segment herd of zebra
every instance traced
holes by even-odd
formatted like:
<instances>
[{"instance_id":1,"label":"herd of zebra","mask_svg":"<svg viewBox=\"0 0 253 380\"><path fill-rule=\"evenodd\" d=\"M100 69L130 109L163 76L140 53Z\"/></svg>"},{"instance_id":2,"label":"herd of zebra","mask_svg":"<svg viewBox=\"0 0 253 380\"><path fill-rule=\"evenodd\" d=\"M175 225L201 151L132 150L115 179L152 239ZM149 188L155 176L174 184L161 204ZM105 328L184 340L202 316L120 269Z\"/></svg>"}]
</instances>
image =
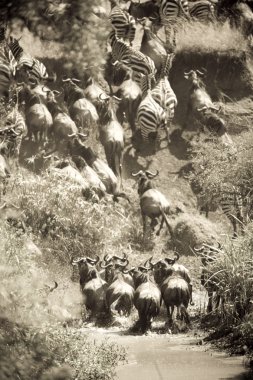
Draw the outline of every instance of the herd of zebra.
<instances>
[{"instance_id":1,"label":"herd of zebra","mask_svg":"<svg viewBox=\"0 0 253 380\"><path fill-rule=\"evenodd\" d=\"M11 36L6 38L6 25L0 27L0 96L5 114L2 120L3 126L0 131L1 143L1 156L14 156L18 164L22 139L27 133L27 139L38 144L42 143L44 151L53 145L60 154L72 156L71 170L84 169L86 162L98 173L93 173L92 186L100 180L106 183L99 185L99 198L106 191L116 197L121 196L128 199L127 195L119 190L122 183L122 161L124 146L124 131L122 124L126 118L131 128L133 137L136 132L140 132L144 144L151 143L155 148L155 153L159 147L162 129L166 130L168 142L170 138L169 132L177 104L177 97L170 84L168 77L175 55L174 50L176 41L175 36L182 19L197 18L201 21L211 20L215 15L215 2L207 0L195 2L189 6L187 1L176 0L148 1L144 3L136 3L117 0L110 0L111 9L108 17L112 28L108 38L109 49L107 67L103 69L110 88L109 94L92 78L88 79L82 89L80 80L75 78L62 78L64 101L66 105L59 103L56 98L61 94L58 90L51 90L47 85L50 81L55 81L56 77L49 75L44 64L24 51L18 40ZM223 120L214 114L215 107L201 80L202 72L198 70L192 70L184 75L191 84L188 107L197 114L200 120L212 120L222 136L227 135ZM166 221L166 214L169 214L170 204L161 193L153 189L150 179L151 174L144 175L140 173L138 179L141 185L145 182L144 190L139 191L145 233L146 216L151 219L151 229L157 224L157 218L162 216L162 222ZM237 222L243 224L242 210L243 198L238 190L234 188L221 200L222 209L232 222L235 235L237 232ZM91 149L85 147L81 140L87 137L86 132L93 128L98 128L101 142L104 148L108 166L105 173L105 167ZM144 26L144 34L148 39L147 44L138 51L133 45L138 21ZM169 48L155 34L159 26L171 31L165 35L173 34L173 41ZM1 170L3 179L11 174L6 164ZM149 210L149 206L154 201L156 210ZM87 181L81 180L81 186L88 187ZM22 78L22 82L17 82L17 77ZM81 156L82 160L78 160L75 156ZM98 171L95 160L100 166ZM93 179L100 174L101 178ZM120 177L120 186L117 185Z\"/></svg>"}]
</instances>

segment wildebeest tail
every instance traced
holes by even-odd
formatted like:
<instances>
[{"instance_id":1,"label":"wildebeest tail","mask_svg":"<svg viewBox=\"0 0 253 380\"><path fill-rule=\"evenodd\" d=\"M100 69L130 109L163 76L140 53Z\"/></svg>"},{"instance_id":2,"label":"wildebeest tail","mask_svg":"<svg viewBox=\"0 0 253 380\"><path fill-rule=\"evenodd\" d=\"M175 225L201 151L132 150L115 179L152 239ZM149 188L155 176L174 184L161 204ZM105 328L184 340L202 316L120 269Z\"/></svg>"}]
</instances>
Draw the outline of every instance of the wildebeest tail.
<instances>
[{"instance_id":1,"label":"wildebeest tail","mask_svg":"<svg viewBox=\"0 0 253 380\"><path fill-rule=\"evenodd\" d=\"M171 226L168 221L167 217L162 207L160 207L160 210L166 224L168 229L171 236L173 236L173 230Z\"/></svg>"},{"instance_id":2,"label":"wildebeest tail","mask_svg":"<svg viewBox=\"0 0 253 380\"><path fill-rule=\"evenodd\" d=\"M110 308L112 313L113 314L117 314L117 313L121 315L129 315L132 307L132 300L131 296L127 293L125 293L120 295L119 295L117 299L112 303Z\"/></svg>"}]
</instances>

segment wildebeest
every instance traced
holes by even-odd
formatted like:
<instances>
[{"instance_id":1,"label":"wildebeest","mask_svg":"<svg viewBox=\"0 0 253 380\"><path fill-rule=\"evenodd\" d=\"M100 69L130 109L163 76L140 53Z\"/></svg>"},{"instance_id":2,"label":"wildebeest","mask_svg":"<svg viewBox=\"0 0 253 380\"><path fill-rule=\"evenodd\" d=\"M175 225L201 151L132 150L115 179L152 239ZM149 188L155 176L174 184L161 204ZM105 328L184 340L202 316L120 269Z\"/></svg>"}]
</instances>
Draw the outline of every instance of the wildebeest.
<instances>
[{"instance_id":1,"label":"wildebeest","mask_svg":"<svg viewBox=\"0 0 253 380\"><path fill-rule=\"evenodd\" d=\"M91 190L95 192L99 197L100 198L104 196L106 192L106 188L105 186L97 174L86 162L82 157L78 156L72 156L72 159L78 169L85 180L89 183Z\"/></svg>"},{"instance_id":2,"label":"wildebeest","mask_svg":"<svg viewBox=\"0 0 253 380\"><path fill-rule=\"evenodd\" d=\"M151 222L150 227L153 232L155 227L158 223L157 219L161 216L162 218L159 230L157 231L157 235L159 235L165 221L170 233L172 232L171 227L168 221L166 216L170 211L171 206L169 202L163 194L159 190L155 189L151 179L157 176L160 172L153 173L147 170L145 172L141 170L136 173L132 173L132 177L138 177L138 195L139 193L141 211L143 222L143 234L145 237L147 230L147 218L151 218Z\"/></svg>"},{"instance_id":3,"label":"wildebeest","mask_svg":"<svg viewBox=\"0 0 253 380\"><path fill-rule=\"evenodd\" d=\"M220 110L216 107L215 107L209 95L206 90L204 85L200 77L204 75L204 73L198 70L192 70L184 73L184 77L190 82L189 97L187 114L187 118L186 123L188 120L188 116L191 114L204 124L210 131L216 134L221 137L224 144L232 145L232 140L227 134L226 130L225 121L213 112Z\"/></svg>"},{"instance_id":4,"label":"wildebeest","mask_svg":"<svg viewBox=\"0 0 253 380\"><path fill-rule=\"evenodd\" d=\"M122 186L122 165L124 145L124 132L123 128L117 119L114 108L114 96L110 97L106 95L100 94L100 108L99 128L100 140L104 148L107 161L109 166L113 171L118 178L119 176L121 188Z\"/></svg>"},{"instance_id":5,"label":"wildebeest","mask_svg":"<svg viewBox=\"0 0 253 380\"><path fill-rule=\"evenodd\" d=\"M95 106L98 112L99 112L100 98L102 93L102 96L106 96L106 93L102 87L91 77L89 77L86 81L85 83L84 94L89 101Z\"/></svg>"},{"instance_id":6,"label":"wildebeest","mask_svg":"<svg viewBox=\"0 0 253 380\"><path fill-rule=\"evenodd\" d=\"M141 43L140 51L151 58L154 62L157 72L157 76L159 76L163 63L163 59L167 56L167 52L163 43L158 36L157 36L152 32L150 27L148 23L145 19L141 22L143 26L143 35Z\"/></svg>"},{"instance_id":7,"label":"wildebeest","mask_svg":"<svg viewBox=\"0 0 253 380\"><path fill-rule=\"evenodd\" d=\"M74 136L69 140L68 145L69 151L72 156L81 156L86 161L88 165L94 169L105 186L108 193L113 195L113 200L117 201L119 197L125 198L129 201L128 196L124 192L120 192L118 186L118 182L117 178L113 172L106 163L95 154L91 147L87 147L79 140L77 136Z\"/></svg>"},{"instance_id":8,"label":"wildebeest","mask_svg":"<svg viewBox=\"0 0 253 380\"><path fill-rule=\"evenodd\" d=\"M56 147L59 151L63 150L64 152L66 149L66 142L71 134L78 135L78 129L75 123L72 119L57 102L54 97L54 94L59 92L44 89L47 95L47 106L52 116L53 120L53 133L55 140Z\"/></svg>"},{"instance_id":9,"label":"wildebeest","mask_svg":"<svg viewBox=\"0 0 253 380\"><path fill-rule=\"evenodd\" d=\"M80 285L81 291L84 297L84 302L87 309L91 311L91 317L97 317L99 313L106 311L105 296L107 288L107 283L103 280L101 278L95 266L99 260L98 256L95 260L88 257L84 257L80 259L72 261L72 265L77 265L78 267L80 278Z\"/></svg>"},{"instance_id":10,"label":"wildebeest","mask_svg":"<svg viewBox=\"0 0 253 380\"><path fill-rule=\"evenodd\" d=\"M150 277L148 272L153 268L151 267L139 266L130 270L133 277L135 286L134 301L134 305L138 311L139 319L138 323L142 332L145 332L146 330L151 328L151 324L154 318L158 316L160 311L162 300L161 292L158 287L153 281Z\"/></svg>"},{"instance_id":11,"label":"wildebeest","mask_svg":"<svg viewBox=\"0 0 253 380\"><path fill-rule=\"evenodd\" d=\"M33 136L36 142L47 141L49 137L52 132L53 119L45 104L42 103L39 96L34 94L31 90L30 86L24 85L22 90L20 92L20 102L25 101L25 114L26 122L28 130L28 136L31 140L32 136Z\"/></svg>"},{"instance_id":12,"label":"wildebeest","mask_svg":"<svg viewBox=\"0 0 253 380\"><path fill-rule=\"evenodd\" d=\"M89 183L74 165L68 160L63 160L61 161L56 163L50 170L53 175L63 178L69 181L80 188L82 195L87 199L91 199L94 197L96 198L94 198L97 202L97 197L91 187Z\"/></svg>"},{"instance_id":13,"label":"wildebeest","mask_svg":"<svg viewBox=\"0 0 253 380\"><path fill-rule=\"evenodd\" d=\"M183 265L176 262L179 258L179 254L177 253L176 252L173 258L169 257L166 257L157 261L156 263L152 263L149 259L149 263L152 268L153 268L154 272L154 277L157 283L161 282L163 278L166 278L168 270L172 268L174 272L183 278L187 283L189 288L190 296L190 303L193 304L192 299L192 282L190 276L189 270ZM164 250L162 252L166 253Z\"/></svg>"},{"instance_id":14,"label":"wildebeest","mask_svg":"<svg viewBox=\"0 0 253 380\"><path fill-rule=\"evenodd\" d=\"M131 0L131 3L129 7L128 12L137 20L139 20L144 18L148 18L153 21L152 22L152 29L156 30L161 26L161 22L159 14L159 6L157 1L155 0L148 0L144 2L136 2Z\"/></svg>"},{"instance_id":15,"label":"wildebeest","mask_svg":"<svg viewBox=\"0 0 253 380\"><path fill-rule=\"evenodd\" d=\"M128 260L123 264L110 262L106 264L101 264L101 267L105 269L105 279L109 285L106 294L106 299L107 305L111 313L111 316L113 316L117 313L121 315L129 316L133 305L134 290L132 286L125 281L124 276L119 268L121 267L125 268L128 264Z\"/></svg>"},{"instance_id":16,"label":"wildebeest","mask_svg":"<svg viewBox=\"0 0 253 380\"><path fill-rule=\"evenodd\" d=\"M124 80L119 87L115 95L120 99L121 99L118 105L116 112L117 118L122 126L125 118L127 121L132 131L132 134L134 134L136 130L136 121L137 111L139 106L142 99L142 92L138 84L134 81L132 77L133 71L129 68L126 75Z\"/></svg>"},{"instance_id":17,"label":"wildebeest","mask_svg":"<svg viewBox=\"0 0 253 380\"><path fill-rule=\"evenodd\" d=\"M177 316L188 324L190 323L189 315L187 309L188 306L191 299L191 294L190 290L189 285L185 279L181 276L180 272L176 271L172 266L168 266L168 263L161 260L157 261L159 262L152 264L154 271L154 277L161 290L163 300L167 309L168 319L169 326L173 320L173 316L174 308L177 307Z\"/></svg>"},{"instance_id":18,"label":"wildebeest","mask_svg":"<svg viewBox=\"0 0 253 380\"><path fill-rule=\"evenodd\" d=\"M95 107L89 100L85 98L84 92L75 82L80 83L79 79L71 78L65 78L67 79L62 79L63 83L64 93L64 101L66 102L71 117L75 122L80 131L84 129L89 129L93 126L97 124L99 118Z\"/></svg>"}]
</instances>

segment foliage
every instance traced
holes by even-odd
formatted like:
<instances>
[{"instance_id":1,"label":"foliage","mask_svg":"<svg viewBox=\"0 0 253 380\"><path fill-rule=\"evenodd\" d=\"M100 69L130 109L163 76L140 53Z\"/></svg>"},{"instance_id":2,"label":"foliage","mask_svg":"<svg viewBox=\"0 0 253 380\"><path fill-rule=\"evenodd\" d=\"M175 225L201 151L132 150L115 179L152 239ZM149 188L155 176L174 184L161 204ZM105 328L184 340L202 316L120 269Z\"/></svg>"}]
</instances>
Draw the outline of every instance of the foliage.
<instances>
[{"instance_id":1,"label":"foliage","mask_svg":"<svg viewBox=\"0 0 253 380\"><path fill-rule=\"evenodd\" d=\"M253 186L253 179L252 158L253 160L252 132L248 132L241 135L237 142L237 152L232 152L227 148L220 144L216 144L209 141L200 140L193 148L192 156L193 158L193 172L190 177L190 181L195 188L199 190L199 198L202 198L202 204L214 204L226 191L230 191L234 188L239 190L245 199L246 213L247 217L251 217L252 197L251 190ZM219 170L217 170L217 163L219 163Z\"/></svg>"},{"instance_id":2,"label":"foliage","mask_svg":"<svg viewBox=\"0 0 253 380\"><path fill-rule=\"evenodd\" d=\"M104 380L114 378L115 367L124 357L124 351L116 345L103 342L97 343L88 340L81 330L65 328L59 322L67 322L80 317L80 309L81 299L78 286L70 281L70 275L64 266L55 265L53 258L47 255L46 251L41 255L37 256L28 250L26 243L29 237L5 223L1 223L0 228L1 237L0 256L0 269L1 273L0 288L0 354L1 380L21 378L25 380L33 378L46 380L47 379L99 379ZM50 289L53 279L58 281L58 288L50 293Z\"/></svg>"},{"instance_id":3,"label":"foliage","mask_svg":"<svg viewBox=\"0 0 253 380\"><path fill-rule=\"evenodd\" d=\"M100 1L88 0L84 1L76 0L58 0L54 2L47 0L42 0L35 2L32 0L18 0L14 2L9 0L3 0L0 6L0 25L2 20L2 25L7 21L11 30L15 32L18 25L22 28L27 27L34 35L39 37L44 41L59 42L61 47L63 57L67 54L68 62L66 68L75 72L75 75L83 76L83 70L89 67L90 71L96 73L103 62L103 58L108 27L107 21L97 17L94 13L96 6L100 5Z\"/></svg>"},{"instance_id":4,"label":"foliage","mask_svg":"<svg viewBox=\"0 0 253 380\"><path fill-rule=\"evenodd\" d=\"M225 306L225 314L232 315L235 320L240 320L251 310L251 302L253 298L253 229L253 225L251 222L246 230L245 235L233 241L229 240L224 243L222 250L215 255L214 261L209 264L210 276L217 285L219 290L219 294L224 298L227 306Z\"/></svg>"},{"instance_id":5,"label":"foliage","mask_svg":"<svg viewBox=\"0 0 253 380\"><path fill-rule=\"evenodd\" d=\"M44 245L52 249L52 253L59 256L61 261L69 263L71 258L83 255L93 256L97 254L101 256L106 253L119 251L123 243L128 241L131 237L134 216L132 212L132 208L123 200L119 203L115 203L110 196L98 203L87 202L82 195L80 187L52 173L46 173L41 176L35 176L26 172L19 171L13 183L9 182L9 188L14 188L12 195L15 197L16 201L24 211L26 224L31 227L34 234L39 236L44 239ZM121 228L115 228L116 225Z\"/></svg>"}]
</instances>

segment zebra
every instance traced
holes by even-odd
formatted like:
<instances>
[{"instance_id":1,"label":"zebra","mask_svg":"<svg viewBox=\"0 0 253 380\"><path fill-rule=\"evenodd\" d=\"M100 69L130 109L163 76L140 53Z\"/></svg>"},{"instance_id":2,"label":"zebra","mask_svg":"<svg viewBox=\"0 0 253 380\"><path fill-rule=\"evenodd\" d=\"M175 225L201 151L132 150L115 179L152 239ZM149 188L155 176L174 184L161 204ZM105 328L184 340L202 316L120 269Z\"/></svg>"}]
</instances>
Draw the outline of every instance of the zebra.
<instances>
[{"instance_id":1,"label":"zebra","mask_svg":"<svg viewBox=\"0 0 253 380\"><path fill-rule=\"evenodd\" d=\"M162 0L160 5L159 12L160 17L162 25L165 27L166 41L171 47L176 46L176 35L178 31L178 27L182 22L183 19L190 19L189 11L188 0Z\"/></svg>"},{"instance_id":2,"label":"zebra","mask_svg":"<svg viewBox=\"0 0 253 380\"><path fill-rule=\"evenodd\" d=\"M50 79L46 68L44 64L38 60L28 54L25 53L20 45L18 40L11 36L8 45L17 62L18 62L18 69L24 68L27 73L28 73L29 77L37 78L39 81L42 80L48 80Z\"/></svg>"},{"instance_id":3,"label":"zebra","mask_svg":"<svg viewBox=\"0 0 253 380\"><path fill-rule=\"evenodd\" d=\"M156 71L155 65L153 60L144 54L133 48L129 46L124 42L117 38L114 31L112 31L109 36L109 42L111 46L111 51L112 57L116 62L119 61L125 64L133 70L133 78L140 86L141 80L141 75L150 75L154 78Z\"/></svg>"},{"instance_id":4,"label":"zebra","mask_svg":"<svg viewBox=\"0 0 253 380\"><path fill-rule=\"evenodd\" d=\"M221 191L221 195L215 195L211 203L207 202L200 208L200 212L205 211L207 218L210 211L209 210L214 202L218 207L220 207L224 215L228 218L232 225L233 229L233 238L237 237L238 233L237 225L240 225L242 231L243 231L245 219L244 214L244 208L246 199L243 194L238 187L230 185L225 185Z\"/></svg>"},{"instance_id":5,"label":"zebra","mask_svg":"<svg viewBox=\"0 0 253 380\"><path fill-rule=\"evenodd\" d=\"M189 7L189 13L192 18L197 20L201 22L205 22L209 20L213 20L215 16L215 10L214 5L211 1L207 0L201 0L190 4Z\"/></svg>"},{"instance_id":6,"label":"zebra","mask_svg":"<svg viewBox=\"0 0 253 380\"><path fill-rule=\"evenodd\" d=\"M171 122L174 117L175 109L178 103L177 98L169 82L168 78L169 72L171 68L173 59L175 55L173 54L169 54L164 57L160 78L155 86L151 92L154 99L166 112L166 118L168 123L166 128L167 138L169 142L169 129Z\"/></svg>"},{"instance_id":7,"label":"zebra","mask_svg":"<svg viewBox=\"0 0 253 380\"><path fill-rule=\"evenodd\" d=\"M109 16L112 26L118 39L129 40L131 46L135 37L136 29L135 19L126 11L120 8L120 7L117 0L111 0L111 11Z\"/></svg>"},{"instance_id":8,"label":"zebra","mask_svg":"<svg viewBox=\"0 0 253 380\"><path fill-rule=\"evenodd\" d=\"M8 46L5 45L0 47L0 100L2 97L3 101L9 101L10 88L12 83L12 81L16 73L17 63L17 62L14 56Z\"/></svg>"},{"instance_id":9,"label":"zebra","mask_svg":"<svg viewBox=\"0 0 253 380\"><path fill-rule=\"evenodd\" d=\"M3 142L6 148L6 154L8 158L13 157L15 161L16 165L18 165L20 150L21 145L23 136L27 133L27 129L24 117L18 109L16 105L7 115L6 122L5 121L6 126L4 130L0 130L0 136L3 137Z\"/></svg>"},{"instance_id":10,"label":"zebra","mask_svg":"<svg viewBox=\"0 0 253 380\"><path fill-rule=\"evenodd\" d=\"M141 87L143 95L142 100L138 108L137 115L137 122L140 129L141 135L145 142L155 141L155 152L157 151L157 147L160 140L160 129L165 128L166 124L166 114L164 110L155 100L152 95L151 89L151 78L150 74L145 76L142 76Z\"/></svg>"}]
</instances>

